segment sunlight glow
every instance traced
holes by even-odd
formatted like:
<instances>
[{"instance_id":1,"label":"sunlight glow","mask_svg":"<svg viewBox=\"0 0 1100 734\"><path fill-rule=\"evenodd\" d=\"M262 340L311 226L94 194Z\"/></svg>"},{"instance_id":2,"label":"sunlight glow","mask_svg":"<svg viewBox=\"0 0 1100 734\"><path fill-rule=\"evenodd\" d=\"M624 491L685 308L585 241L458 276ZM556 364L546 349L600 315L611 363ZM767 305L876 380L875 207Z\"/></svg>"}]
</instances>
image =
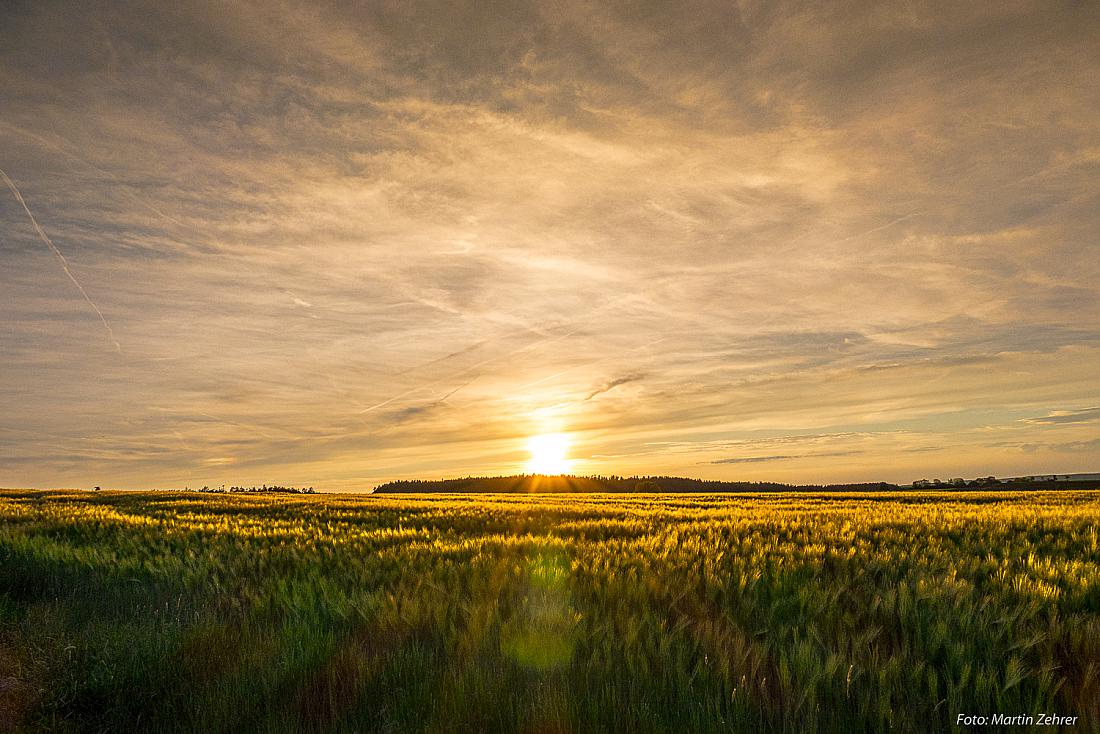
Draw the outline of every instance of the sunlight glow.
<instances>
[{"instance_id":1,"label":"sunlight glow","mask_svg":"<svg viewBox=\"0 0 1100 734\"><path fill-rule=\"evenodd\" d=\"M573 463L566 457L570 444L570 438L564 433L552 433L533 436L528 441L528 449L531 454L531 458L526 465L526 472L532 474L559 475L568 473Z\"/></svg>"}]
</instances>

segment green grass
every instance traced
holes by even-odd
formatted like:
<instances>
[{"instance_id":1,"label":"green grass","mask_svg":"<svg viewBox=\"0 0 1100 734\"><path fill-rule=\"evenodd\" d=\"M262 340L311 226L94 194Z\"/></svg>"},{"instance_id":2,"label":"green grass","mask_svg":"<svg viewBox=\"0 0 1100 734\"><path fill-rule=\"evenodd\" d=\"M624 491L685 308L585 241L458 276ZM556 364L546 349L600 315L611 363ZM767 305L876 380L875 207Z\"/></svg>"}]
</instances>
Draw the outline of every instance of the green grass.
<instances>
[{"instance_id":1,"label":"green grass","mask_svg":"<svg viewBox=\"0 0 1100 734\"><path fill-rule=\"evenodd\" d=\"M957 714L1076 714L1080 731L1100 729L1100 494L1085 492L809 495L275 496L1 491L0 496L0 730L50 731L687 732L953 730Z\"/></svg>"}]
</instances>

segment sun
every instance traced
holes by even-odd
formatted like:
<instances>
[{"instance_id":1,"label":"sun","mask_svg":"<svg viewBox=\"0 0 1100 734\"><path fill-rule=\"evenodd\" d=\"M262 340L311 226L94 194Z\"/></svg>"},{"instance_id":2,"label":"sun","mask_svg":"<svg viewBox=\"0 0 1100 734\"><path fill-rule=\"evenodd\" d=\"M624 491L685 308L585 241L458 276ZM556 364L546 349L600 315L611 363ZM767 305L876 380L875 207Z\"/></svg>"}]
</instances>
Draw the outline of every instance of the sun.
<instances>
[{"instance_id":1,"label":"sun","mask_svg":"<svg viewBox=\"0 0 1100 734\"><path fill-rule=\"evenodd\" d=\"M570 440L566 434L560 433L552 433L533 436L528 440L527 447L532 457L526 464L527 474L559 475L568 473L573 463L567 456Z\"/></svg>"}]
</instances>

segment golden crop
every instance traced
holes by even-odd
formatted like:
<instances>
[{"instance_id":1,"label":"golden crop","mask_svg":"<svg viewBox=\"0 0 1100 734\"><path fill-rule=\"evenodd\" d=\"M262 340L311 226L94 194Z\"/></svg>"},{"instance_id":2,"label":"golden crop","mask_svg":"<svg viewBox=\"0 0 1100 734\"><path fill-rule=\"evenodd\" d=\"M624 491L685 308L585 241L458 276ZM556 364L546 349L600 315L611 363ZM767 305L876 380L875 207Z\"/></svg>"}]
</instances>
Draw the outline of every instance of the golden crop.
<instances>
[{"instance_id":1,"label":"golden crop","mask_svg":"<svg viewBox=\"0 0 1100 734\"><path fill-rule=\"evenodd\" d=\"M1100 727L1100 496L1089 492L859 494L315 496L4 491L0 497L0 680L16 681L0 691L0 712L31 730L587 731L919 731L951 729L958 714L1055 712L1079 716L1084 727Z\"/></svg>"}]
</instances>

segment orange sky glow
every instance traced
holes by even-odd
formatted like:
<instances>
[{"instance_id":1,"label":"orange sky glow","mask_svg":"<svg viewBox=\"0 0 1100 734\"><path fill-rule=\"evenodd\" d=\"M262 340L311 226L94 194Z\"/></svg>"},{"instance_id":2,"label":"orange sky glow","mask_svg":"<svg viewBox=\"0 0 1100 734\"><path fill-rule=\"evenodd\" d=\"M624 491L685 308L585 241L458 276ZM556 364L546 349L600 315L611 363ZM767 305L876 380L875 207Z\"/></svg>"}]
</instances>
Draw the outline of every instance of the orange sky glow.
<instances>
[{"instance_id":1,"label":"orange sky glow","mask_svg":"<svg viewBox=\"0 0 1100 734\"><path fill-rule=\"evenodd\" d=\"M1094 3L849 3L726 2L605 4L567 1L549 3L233 3L75 2L6 4L0 13L0 238L0 486L140 488L275 483L361 491L392 479L567 471L817 483L1085 471L1100 469L1100 189L1100 6Z\"/></svg>"}]
</instances>

